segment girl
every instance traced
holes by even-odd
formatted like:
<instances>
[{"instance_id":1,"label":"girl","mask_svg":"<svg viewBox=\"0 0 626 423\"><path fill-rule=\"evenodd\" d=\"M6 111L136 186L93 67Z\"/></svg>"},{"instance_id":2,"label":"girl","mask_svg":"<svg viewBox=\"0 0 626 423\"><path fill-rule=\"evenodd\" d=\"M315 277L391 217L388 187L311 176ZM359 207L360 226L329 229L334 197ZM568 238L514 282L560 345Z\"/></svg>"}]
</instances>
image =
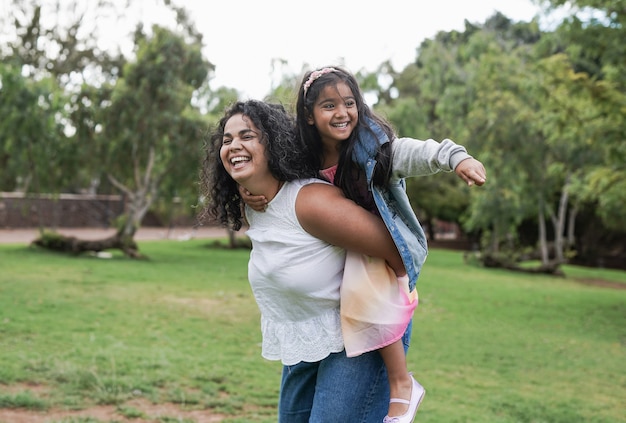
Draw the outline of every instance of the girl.
<instances>
[{"instance_id":1,"label":"girl","mask_svg":"<svg viewBox=\"0 0 626 423\"><path fill-rule=\"evenodd\" d=\"M248 278L261 313L262 357L283 362L279 404L279 422L298 423L344 422L357 423L380 423L386 411L389 392L384 374L385 366L377 352L364 353L355 358L347 358L344 349L340 313L340 289L345 261L345 249L382 258L402 275L404 266L391 237L381 220L345 197L336 186L314 177L317 172L298 151L303 151L293 136L294 122L281 106L251 100L234 104L222 117L207 149L201 180L203 195L207 200L205 215L234 230L241 228L243 220L238 184L254 194L266 196L268 203L264 214L245 207L245 217L249 225L247 233L253 244L248 267Z\"/></svg>"},{"instance_id":2,"label":"girl","mask_svg":"<svg viewBox=\"0 0 626 423\"><path fill-rule=\"evenodd\" d=\"M401 253L408 277L408 283L405 287L416 301L415 285L427 253L426 237L411 207L405 192L404 178L454 170L468 185L484 185L485 171L483 165L468 154L464 148L447 139L440 143L431 140L423 141L407 138L397 138L388 122L376 115L367 107L355 77L340 67L325 67L305 74L299 89L297 103L297 129L299 137L307 146L311 161L325 178L341 188L346 196L383 219ZM386 422L411 422L424 394L424 390L407 371L405 353L410 338L411 322L410 316L406 321L397 323L405 329L402 344L395 332L387 339L380 339L368 348L390 344L380 350L387 368L391 397ZM360 273L347 272L353 268L359 269L359 262L349 255L342 295L342 305L350 294L367 298L359 302L375 308L375 302L362 292L364 285L368 287L376 282L371 270L361 268ZM257 208L266 201L259 197L245 200ZM369 271L371 284L357 281L358 275L367 275ZM374 288L369 295L380 296ZM377 315L376 310L370 310L371 315ZM407 315L399 311L400 318ZM344 326L348 330L350 326L347 322ZM352 355L348 345L347 354Z\"/></svg>"}]
</instances>

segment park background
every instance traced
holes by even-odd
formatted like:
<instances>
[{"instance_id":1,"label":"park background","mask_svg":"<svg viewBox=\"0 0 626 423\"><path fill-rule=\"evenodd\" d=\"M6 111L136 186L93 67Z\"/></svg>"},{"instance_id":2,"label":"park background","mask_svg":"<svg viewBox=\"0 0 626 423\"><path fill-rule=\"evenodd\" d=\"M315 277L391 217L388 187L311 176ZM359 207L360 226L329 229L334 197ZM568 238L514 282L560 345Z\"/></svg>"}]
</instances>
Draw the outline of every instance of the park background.
<instances>
[{"instance_id":1,"label":"park background","mask_svg":"<svg viewBox=\"0 0 626 423\"><path fill-rule=\"evenodd\" d=\"M218 63L203 55L204 44L231 42L235 58L245 64L245 37L254 37L254 28L237 28L218 39L205 39L193 22L200 18L175 2L155 3L175 24L142 26L141 16L125 39L130 49L100 49L96 31L85 30L85 14L110 17L123 12L108 2L4 1L0 24L0 226L8 230L24 223L5 224L16 213L37 231L42 248L66 250L79 247L66 257L15 242L0 249L2 372L0 376L0 407L6 411L24 410L39 413L111 404L126 417L143 414L123 407L137 391L155 404L181 404L195 407L230 421L251 421L272 420L276 384L267 382L267 397L252 401L256 379L275 381L274 368L260 360L254 341L245 347L246 360L270 373L251 377L248 389L239 375L229 379L216 366L237 374L225 359L244 351L216 340L214 350L193 339L242 329L219 297L232 288L246 314L250 340L257 336L256 316L245 278L246 239L227 232L223 246L191 237L146 243L137 236L143 225L193 228L199 203L197 184L202 146L208 132L227 105L244 95L235 87L210 85ZM443 227L465 243L465 251L433 251L420 282L424 288L421 321L413 336L429 340L426 354L415 347L409 358L423 371L437 368L436 375L451 382L442 387L433 374L434 397L423 418L431 421L558 422L614 422L623 420L624 374L625 307L622 270L626 262L626 116L625 9L623 0L540 1L544 11L531 20L518 21L496 12L482 22L466 21L462 29L443 31L416 43L414 61L400 67L383 59L375 69L354 69L370 105L393 123L399 135L425 139L454 138L487 166L488 181L485 187L468 189L452 173L408 180L407 191L433 246ZM101 221L109 240L96 246L63 234L65 224L48 216L68 198L119 198L121 207ZM195 298L178 325L193 327L195 335L181 340L168 330L153 338L142 338L140 327L147 322L172 323L181 311L175 307L158 318L150 307L163 304L154 293L160 289L175 297ZM275 60L277 72L265 97L293 109L296 86L309 65L290 73L286 56ZM186 360L175 351L179 342L188 343L203 384L169 361ZM121 297L135 298L137 327L117 333L130 304ZM94 310L109 317L103 329L75 327L76 322L91 321ZM99 330L105 337L94 349L67 346L93 337ZM153 358L140 377L130 371L143 353ZM315 42L351 42L360 28L354 24L355 34L329 37ZM474 398L482 391L487 397L455 408L449 399ZM222 265L202 268L217 257L235 268L233 275ZM148 374L151 367L166 369L163 379ZM112 260L97 260L97 251L111 253ZM455 318L439 320L437 311L454 313ZM169 261L178 255L186 267L176 267ZM168 339L166 347L154 341L162 335ZM176 272L169 273L159 266L167 262ZM187 269L203 269L201 273L185 276ZM280 13L267 19L279 26ZM165 379L181 376L170 386Z\"/></svg>"}]
</instances>

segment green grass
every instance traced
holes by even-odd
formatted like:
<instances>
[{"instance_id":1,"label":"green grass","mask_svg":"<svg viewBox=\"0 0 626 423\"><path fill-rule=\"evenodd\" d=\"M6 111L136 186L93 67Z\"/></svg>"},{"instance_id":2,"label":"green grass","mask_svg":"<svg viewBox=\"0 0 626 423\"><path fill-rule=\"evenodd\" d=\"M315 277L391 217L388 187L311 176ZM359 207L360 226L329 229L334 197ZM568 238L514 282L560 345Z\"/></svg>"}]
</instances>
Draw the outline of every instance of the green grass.
<instances>
[{"instance_id":1,"label":"green grass","mask_svg":"<svg viewBox=\"0 0 626 423\"><path fill-rule=\"evenodd\" d=\"M174 403L187 410L197 409L226 416L223 422L275 422L281 365L260 358L259 313L246 280L248 250L231 251L210 247L207 240L194 240L186 242L168 241L139 242L141 250L151 261L134 261L117 254L110 260L85 256L70 257L19 245L0 245L0 409L83 409L95 404L113 404L128 420L144 415L131 404L138 397L155 404ZM421 301L415 315L408 365L428 391L417 417L420 422L626 423L626 290L589 286L574 278L603 279L626 284L626 272L565 267L566 279L485 269L464 264L462 253L432 249L417 286Z\"/></svg>"}]
</instances>

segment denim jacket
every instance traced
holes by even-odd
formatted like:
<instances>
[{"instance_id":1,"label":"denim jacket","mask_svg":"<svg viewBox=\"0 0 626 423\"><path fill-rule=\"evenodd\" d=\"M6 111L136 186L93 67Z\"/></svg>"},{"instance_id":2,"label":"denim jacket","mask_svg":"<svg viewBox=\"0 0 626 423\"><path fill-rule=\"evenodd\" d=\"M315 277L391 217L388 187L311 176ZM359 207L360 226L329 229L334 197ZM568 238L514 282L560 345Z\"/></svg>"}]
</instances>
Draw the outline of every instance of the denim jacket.
<instances>
[{"instance_id":1,"label":"denim jacket","mask_svg":"<svg viewBox=\"0 0 626 423\"><path fill-rule=\"evenodd\" d=\"M451 171L463 160L471 157L464 148L447 139L440 143L433 140L422 141L409 138L396 138L392 144L392 176L388 187L382 188L374 186L372 181L376 162L376 154L380 145L389 142L387 135L380 126L368 118L369 130L360 126L357 140L353 153L353 159L364 171L367 179L368 189L372 192L376 206L399 251L409 278L409 288L413 291L428 253L426 235L412 208L406 192L406 177L432 174L441 171Z\"/></svg>"}]
</instances>

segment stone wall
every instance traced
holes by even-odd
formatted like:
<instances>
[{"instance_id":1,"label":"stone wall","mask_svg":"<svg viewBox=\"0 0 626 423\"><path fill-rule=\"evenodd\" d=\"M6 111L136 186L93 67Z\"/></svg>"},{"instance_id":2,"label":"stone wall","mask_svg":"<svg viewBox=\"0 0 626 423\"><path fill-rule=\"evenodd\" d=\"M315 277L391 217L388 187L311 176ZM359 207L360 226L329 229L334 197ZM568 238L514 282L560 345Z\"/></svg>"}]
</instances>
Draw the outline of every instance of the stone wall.
<instances>
[{"instance_id":1,"label":"stone wall","mask_svg":"<svg viewBox=\"0 0 626 423\"><path fill-rule=\"evenodd\" d=\"M41 226L48 228L77 227L101 227L106 228L111 226L113 219L120 215L124 209L124 199L118 195L79 195L75 194L41 195L0 192L0 228L28 228Z\"/></svg>"}]
</instances>

